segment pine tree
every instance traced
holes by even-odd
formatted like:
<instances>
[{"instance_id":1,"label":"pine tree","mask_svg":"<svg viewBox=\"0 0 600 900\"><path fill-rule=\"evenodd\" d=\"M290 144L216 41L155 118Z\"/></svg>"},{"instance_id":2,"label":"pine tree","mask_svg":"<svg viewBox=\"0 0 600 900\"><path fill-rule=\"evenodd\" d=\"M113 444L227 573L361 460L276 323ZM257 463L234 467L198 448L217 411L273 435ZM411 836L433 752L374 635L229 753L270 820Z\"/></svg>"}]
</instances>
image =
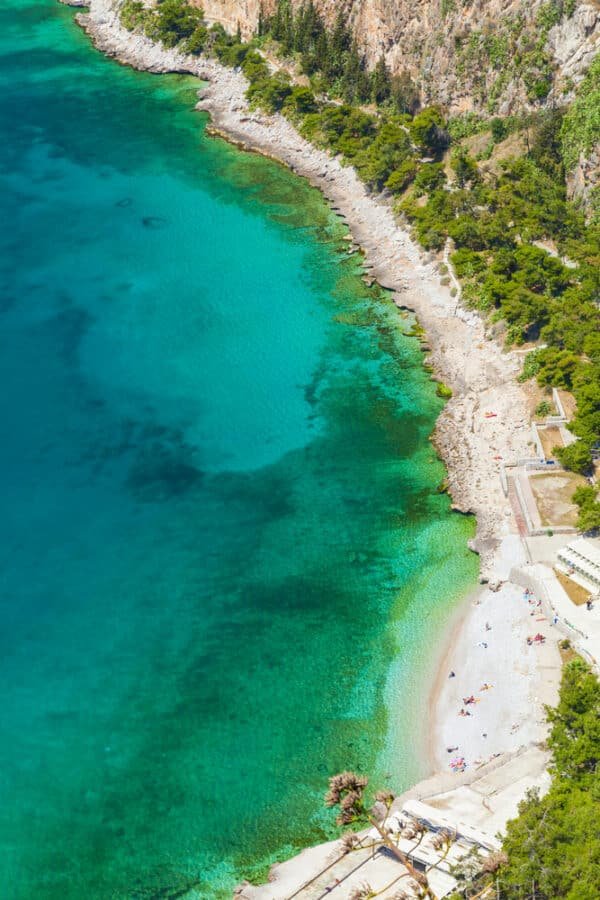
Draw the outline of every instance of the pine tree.
<instances>
[{"instance_id":1,"label":"pine tree","mask_svg":"<svg viewBox=\"0 0 600 900\"><path fill-rule=\"evenodd\" d=\"M330 61L331 67L335 75L341 75L344 70L344 54L350 50L351 42L351 36L346 24L344 11L340 10L337 15L330 46Z\"/></svg>"},{"instance_id":2,"label":"pine tree","mask_svg":"<svg viewBox=\"0 0 600 900\"><path fill-rule=\"evenodd\" d=\"M281 40L285 50L288 52L293 49L294 33L294 21L293 12L290 0L282 0L283 10L283 21L282 25L283 29Z\"/></svg>"},{"instance_id":3,"label":"pine tree","mask_svg":"<svg viewBox=\"0 0 600 900\"><path fill-rule=\"evenodd\" d=\"M342 80L343 86L343 93L346 100L351 103L364 101L369 98L370 90L370 81L366 70L364 57L360 54L356 41L353 41L351 46L345 57Z\"/></svg>"},{"instance_id":4,"label":"pine tree","mask_svg":"<svg viewBox=\"0 0 600 900\"><path fill-rule=\"evenodd\" d=\"M383 54L382 53L371 75L371 95L374 102L378 104L384 103L390 97L391 89L391 82L390 73Z\"/></svg>"},{"instance_id":5,"label":"pine tree","mask_svg":"<svg viewBox=\"0 0 600 900\"><path fill-rule=\"evenodd\" d=\"M262 0L260 1L259 8L258 21L257 28L257 32L258 36L264 35L266 31L266 26L264 14L264 9Z\"/></svg>"},{"instance_id":6,"label":"pine tree","mask_svg":"<svg viewBox=\"0 0 600 900\"><path fill-rule=\"evenodd\" d=\"M308 11L305 3L302 3L296 14L293 39L293 50L303 53L309 48L310 41L308 15Z\"/></svg>"},{"instance_id":7,"label":"pine tree","mask_svg":"<svg viewBox=\"0 0 600 900\"><path fill-rule=\"evenodd\" d=\"M318 36L315 47L315 58L316 64L315 68L322 70L328 77L331 73L331 63L330 48L327 34L324 29L323 29Z\"/></svg>"}]
</instances>

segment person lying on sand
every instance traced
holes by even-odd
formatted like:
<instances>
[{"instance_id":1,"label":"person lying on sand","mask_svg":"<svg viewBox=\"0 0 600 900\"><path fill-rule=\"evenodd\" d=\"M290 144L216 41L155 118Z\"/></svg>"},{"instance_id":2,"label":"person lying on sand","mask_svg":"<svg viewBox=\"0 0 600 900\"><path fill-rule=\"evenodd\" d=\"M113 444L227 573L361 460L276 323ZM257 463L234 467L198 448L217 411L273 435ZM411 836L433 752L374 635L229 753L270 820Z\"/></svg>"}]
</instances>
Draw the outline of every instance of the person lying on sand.
<instances>
[{"instance_id":1,"label":"person lying on sand","mask_svg":"<svg viewBox=\"0 0 600 900\"><path fill-rule=\"evenodd\" d=\"M463 717L467 716L471 716L471 715L470 711L462 709L461 708L458 715Z\"/></svg>"},{"instance_id":2,"label":"person lying on sand","mask_svg":"<svg viewBox=\"0 0 600 900\"><path fill-rule=\"evenodd\" d=\"M494 686L493 685L486 682L481 686L480 690L483 691L485 691L490 689Z\"/></svg>"}]
</instances>

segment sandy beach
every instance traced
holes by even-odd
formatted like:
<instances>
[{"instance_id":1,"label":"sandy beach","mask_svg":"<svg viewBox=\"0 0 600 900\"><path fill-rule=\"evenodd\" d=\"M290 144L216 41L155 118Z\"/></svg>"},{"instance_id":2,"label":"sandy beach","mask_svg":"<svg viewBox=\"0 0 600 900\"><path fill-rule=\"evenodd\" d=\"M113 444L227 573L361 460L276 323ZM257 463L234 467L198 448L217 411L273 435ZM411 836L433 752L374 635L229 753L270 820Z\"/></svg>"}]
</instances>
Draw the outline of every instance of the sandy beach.
<instances>
[{"instance_id":1,"label":"sandy beach","mask_svg":"<svg viewBox=\"0 0 600 900\"><path fill-rule=\"evenodd\" d=\"M480 554L482 587L465 602L445 646L439 648L442 661L429 699L431 770L448 771L448 748L457 747L470 767L497 754L542 740L545 732L543 704L555 699L561 664L551 628L523 596L523 589L508 583L510 568L525 561L524 549L499 476L501 462L529 456L529 418L527 389L515 380L521 366L519 355L507 352L488 335L481 316L461 306L440 281L438 261L424 255L394 215L387 199L370 194L351 168L305 141L285 118L250 110L245 99L246 81L243 75L209 60L188 57L157 46L143 36L130 34L120 25L113 0L90 0L88 12L77 17L100 50L127 64L153 72L187 72L210 83L202 91L198 108L210 113L213 130L244 148L276 158L319 188L350 229L354 242L363 250L367 272L392 291L397 306L414 311L427 335L429 360L437 376L452 388L453 396L439 418L433 440L448 469L448 485L455 509L477 515L477 533L472 547ZM527 646L526 637L539 631L549 637L544 646ZM463 700L473 695L475 702L465 705ZM472 714L459 716L461 708Z\"/></svg>"},{"instance_id":2,"label":"sandy beach","mask_svg":"<svg viewBox=\"0 0 600 900\"><path fill-rule=\"evenodd\" d=\"M523 549L517 535L510 535L503 542L496 553L503 584L496 591L484 586L470 598L460 612L459 618L448 639L447 649L433 686L430 706L434 712L430 740L431 763L434 771L448 771L449 761L454 756L463 756L468 767L476 767L497 754L516 751L521 747L542 742L547 731L543 705L556 703L561 663L556 643L558 637L542 612L535 597L526 598L523 589L507 580L512 566L525 562ZM545 642L528 645L527 638L540 633L546 638Z\"/></svg>"}]
</instances>

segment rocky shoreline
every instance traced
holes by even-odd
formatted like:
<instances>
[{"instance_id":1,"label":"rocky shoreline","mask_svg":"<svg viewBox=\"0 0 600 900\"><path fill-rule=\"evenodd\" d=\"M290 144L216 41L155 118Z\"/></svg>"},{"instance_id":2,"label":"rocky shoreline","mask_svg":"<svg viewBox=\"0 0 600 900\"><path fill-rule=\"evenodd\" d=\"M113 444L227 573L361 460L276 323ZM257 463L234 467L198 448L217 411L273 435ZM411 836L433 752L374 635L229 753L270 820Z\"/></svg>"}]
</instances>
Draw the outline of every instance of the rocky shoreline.
<instances>
[{"instance_id":1,"label":"rocky shoreline","mask_svg":"<svg viewBox=\"0 0 600 900\"><path fill-rule=\"evenodd\" d=\"M188 56L155 44L143 35L130 33L119 24L116 0L88 0L88 11L76 17L99 50L125 64L154 73L189 73L209 83L199 93L198 109L208 112L212 121L207 130L247 150L260 153L282 163L317 187L347 224L355 244L362 249L367 275L391 291L398 308L414 311L428 338L424 349L435 376L451 387L453 394L439 418L432 439L448 470L448 489L456 510L475 514L478 528L472 546L481 556L481 581L507 582L511 566L525 561L510 504L501 487L500 472L501 463L528 456L530 404L526 388L517 382L521 358L505 351L487 333L481 316L463 307L440 280L439 262L424 255L395 216L387 199L370 194L353 169L307 142L283 116L263 114L249 108L245 95L247 83L243 75L214 61ZM469 681L496 679L497 686L484 733L469 734L469 751L473 759L540 740L545 731L538 694L544 674L535 659L527 660L527 672L523 670L523 629L528 627L519 607L519 592L512 596L509 585L498 594L482 588L460 630L463 635L478 628L478 608L483 601L486 615L503 632L502 647L470 666ZM445 743L455 731L459 686L439 672L429 703L432 768L444 765ZM458 635L448 635L446 648L439 647L438 667L459 666L452 649L468 655L472 636L452 646ZM504 673L518 670L519 679L507 677L505 687L500 686ZM516 736L510 730L517 717L524 719ZM79 6L82 0L60 0L68 5Z\"/></svg>"}]
</instances>

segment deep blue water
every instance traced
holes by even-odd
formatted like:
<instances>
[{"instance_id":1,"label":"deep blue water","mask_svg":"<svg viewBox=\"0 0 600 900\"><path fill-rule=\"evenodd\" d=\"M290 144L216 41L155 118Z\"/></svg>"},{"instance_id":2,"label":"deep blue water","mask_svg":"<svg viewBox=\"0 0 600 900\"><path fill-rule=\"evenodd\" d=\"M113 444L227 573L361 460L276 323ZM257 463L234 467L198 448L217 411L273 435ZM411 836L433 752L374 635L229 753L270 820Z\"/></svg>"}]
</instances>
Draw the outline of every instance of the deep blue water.
<instances>
[{"instance_id":1,"label":"deep blue water","mask_svg":"<svg viewBox=\"0 0 600 900\"><path fill-rule=\"evenodd\" d=\"M448 499L435 491L444 474L427 439L441 405L422 366L420 350L384 291L362 284L359 258L346 256L342 227L312 188L269 161L243 154L204 136L205 117L192 112L196 85L189 79L137 74L99 56L55 0L5 0L0 10L1 227L0 232L0 483L0 606L2 739L0 743L0 894L8 899L164 897L189 887L188 897L226 897L240 877L260 874L268 861L332 832L320 799L329 773L352 766L400 788L423 772L417 744L423 722L423 675L434 639L477 568L465 545L473 524L450 513Z\"/></svg>"}]
</instances>

